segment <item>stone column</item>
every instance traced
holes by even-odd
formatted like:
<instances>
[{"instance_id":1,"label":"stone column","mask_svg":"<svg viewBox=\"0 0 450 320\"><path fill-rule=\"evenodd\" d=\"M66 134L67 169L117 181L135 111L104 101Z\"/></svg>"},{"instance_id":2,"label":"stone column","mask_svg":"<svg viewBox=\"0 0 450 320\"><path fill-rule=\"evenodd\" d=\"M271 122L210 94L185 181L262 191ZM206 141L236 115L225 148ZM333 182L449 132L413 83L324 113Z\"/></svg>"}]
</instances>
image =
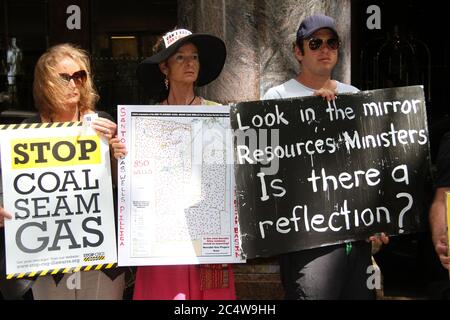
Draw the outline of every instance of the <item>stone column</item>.
<instances>
[{"instance_id":1,"label":"stone column","mask_svg":"<svg viewBox=\"0 0 450 320\"><path fill-rule=\"evenodd\" d=\"M316 13L324 13L335 18L337 26L343 45L340 51L340 60L334 74L334 78L350 84L350 14L351 0L286 0L282 1L270 0L178 0L178 19L180 27L185 27L195 32L207 32L220 37L225 41L228 51L227 61L221 76L211 84L201 89L200 93L209 99L224 103L238 101L259 100L268 88L281 83L295 76L299 71L298 64L293 55L292 46L299 23L306 16Z\"/></svg>"},{"instance_id":2,"label":"stone column","mask_svg":"<svg viewBox=\"0 0 450 320\"><path fill-rule=\"evenodd\" d=\"M259 57L257 33L255 17L256 10L255 5L256 0L245 1L217 0L178 0L178 18L180 27L185 27L196 33L209 33L219 37L226 42L227 50L227 61L219 78L209 85L200 89L200 93L208 99L224 103L246 100L251 100L258 96L259 88Z\"/></svg>"}]
</instances>

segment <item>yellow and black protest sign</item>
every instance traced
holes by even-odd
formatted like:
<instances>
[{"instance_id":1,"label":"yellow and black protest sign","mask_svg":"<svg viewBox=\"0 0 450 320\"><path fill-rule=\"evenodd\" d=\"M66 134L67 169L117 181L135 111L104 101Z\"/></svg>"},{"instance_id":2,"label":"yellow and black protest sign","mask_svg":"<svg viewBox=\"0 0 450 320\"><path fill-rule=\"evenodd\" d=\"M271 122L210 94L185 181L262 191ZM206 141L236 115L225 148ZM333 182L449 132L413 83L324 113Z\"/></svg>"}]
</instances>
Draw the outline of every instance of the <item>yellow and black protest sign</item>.
<instances>
[{"instance_id":1,"label":"yellow and black protest sign","mask_svg":"<svg viewBox=\"0 0 450 320\"><path fill-rule=\"evenodd\" d=\"M5 223L7 279L41 276L51 274L105 269L114 267L117 261L110 161L108 141L99 137L93 129L78 122L66 123L7 125L0 126L1 147L1 158L5 209L12 214L13 219Z\"/></svg>"}]
</instances>

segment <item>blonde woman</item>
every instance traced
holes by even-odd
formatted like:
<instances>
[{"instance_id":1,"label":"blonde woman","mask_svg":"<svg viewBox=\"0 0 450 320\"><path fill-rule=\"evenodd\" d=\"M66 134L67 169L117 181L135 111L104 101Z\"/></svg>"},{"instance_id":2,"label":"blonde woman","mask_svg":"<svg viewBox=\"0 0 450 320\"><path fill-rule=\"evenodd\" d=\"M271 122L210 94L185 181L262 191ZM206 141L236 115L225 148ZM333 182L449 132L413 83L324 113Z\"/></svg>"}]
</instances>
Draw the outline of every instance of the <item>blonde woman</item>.
<instances>
[{"instance_id":1,"label":"blonde woman","mask_svg":"<svg viewBox=\"0 0 450 320\"><path fill-rule=\"evenodd\" d=\"M36 107L39 112L37 116L25 120L24 123L36 123L69 122L82 121L84 114L95 113L95 105L99 98L93 84L88 53L70 44L60 44L50 48L40 57L35 68L33 88L33 93ZM38 300L45 299L122 299L125 280L124 270L118 268L113 270L80 272L80 289L70 289L67 285L67 280L70 274L63 275L45 276L36 279L32 289L34 298ZM101 135L110 140L116 133L116 125L110 115L100 111L93 123L93 128Z\"/></svg>"}]
</instances>

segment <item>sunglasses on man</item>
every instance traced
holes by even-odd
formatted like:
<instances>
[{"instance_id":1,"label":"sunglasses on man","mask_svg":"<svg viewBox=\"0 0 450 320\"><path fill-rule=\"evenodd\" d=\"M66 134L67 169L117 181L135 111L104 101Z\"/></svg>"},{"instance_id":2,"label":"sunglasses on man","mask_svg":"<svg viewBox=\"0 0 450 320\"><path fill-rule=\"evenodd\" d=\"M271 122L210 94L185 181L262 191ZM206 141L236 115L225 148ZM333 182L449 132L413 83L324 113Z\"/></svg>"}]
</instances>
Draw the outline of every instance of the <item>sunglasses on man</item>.
<instances>
[{"instance_id":1,"label":"sunglasses on man","mask_svg":"<svg viewBox=\"0 0 450 320\"><path fill-rule=\"evenodd\" d=\"M333 50L337 50L339 48L340 44L340 43L339 39L335 38L331 38L324 41L323 39L312 37L314 38L311 38L307 39L309 47L312 51L314 51L320 49L325 41L326 43L329 49Z\"/></svg>"},{"instance_id":2,"label":"sunglasses on man","mask_svg":"<svg viewBox=\"0 0 450 320\"><path fill-rule=\"evenodd\" d=\"M68 82L70 82L70 80L73 80L75 84L81 85L85 83L87 79L87 72L84 70L79 70L71 75L66 73L60 73L59 76L64 80Z\"/></svg>"}]
</instances>

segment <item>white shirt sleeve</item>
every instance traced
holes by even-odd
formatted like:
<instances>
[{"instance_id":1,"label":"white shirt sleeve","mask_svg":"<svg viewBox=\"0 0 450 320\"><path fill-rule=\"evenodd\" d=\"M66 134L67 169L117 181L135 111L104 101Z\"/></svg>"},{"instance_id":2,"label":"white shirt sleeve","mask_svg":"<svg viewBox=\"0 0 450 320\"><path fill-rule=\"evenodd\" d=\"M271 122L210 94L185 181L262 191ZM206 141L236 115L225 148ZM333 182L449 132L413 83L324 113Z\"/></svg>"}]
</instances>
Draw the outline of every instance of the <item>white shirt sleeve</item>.
<instances>
[{"instance_id":1,"label":"white shirt sleeve","mask_svg":"<svg viewBox=\"0 0 450 320\"><path fill-rule=\"evenodd\" d=\"M280 93L276 90L276 87L272 87L265 93L262 99L263 100L280 99L282 99L282 97Z\"/></svg>"}]
</instances>

